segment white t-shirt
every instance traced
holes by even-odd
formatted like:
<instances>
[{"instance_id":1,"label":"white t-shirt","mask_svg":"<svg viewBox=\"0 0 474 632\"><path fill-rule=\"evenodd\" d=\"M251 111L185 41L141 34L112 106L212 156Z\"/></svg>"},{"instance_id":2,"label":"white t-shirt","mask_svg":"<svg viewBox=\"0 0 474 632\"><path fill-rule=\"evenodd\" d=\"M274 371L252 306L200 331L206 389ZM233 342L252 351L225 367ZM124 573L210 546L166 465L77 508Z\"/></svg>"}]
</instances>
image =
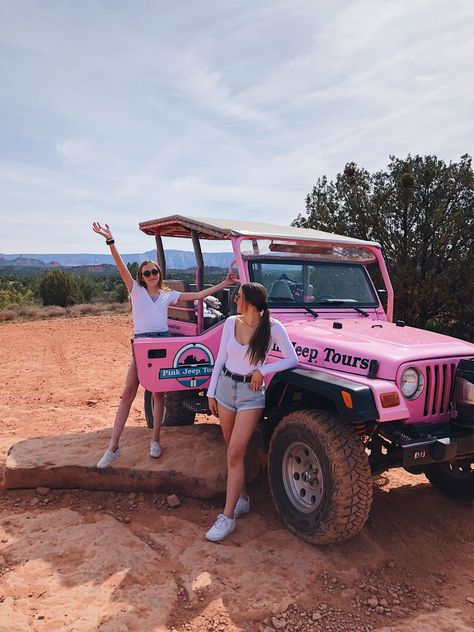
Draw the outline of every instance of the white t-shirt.
<instances>
[{"instance_id":1,"label":"white t-shirt","mask_svg":"<svg viewBox=\"0 0 474 632\"><path fill-rule=\"evenodd\" d=\"M235 339L235 332L236 316L230 316L224 324L223 331L219 350L214 367L207 393L208 397L214 397L218 380L224 366L230 371L242 375L248 375L258 368L262 375L296 367L298 363L297 355L285 329L280 321L271 318L271 335L269 351L275 343L283 353L283 358L269 364L261 363L251 364L247 355L249 345L242 345Z\"/></svg>"},{"instance_id":2,"label":"white t-shirt","mask_svg":"<svg viewBox=\"0 0 474 632\"><path fill-rule=\"evenodd\" d=\"M146 289L133 279L132 289L130 293L135 334L153 332L162 332L168 330L168 306L178 301L181 294L180 292L173 290L168 291L162 290L156 300L151 297Z\"/></svg>"}]
</instances>

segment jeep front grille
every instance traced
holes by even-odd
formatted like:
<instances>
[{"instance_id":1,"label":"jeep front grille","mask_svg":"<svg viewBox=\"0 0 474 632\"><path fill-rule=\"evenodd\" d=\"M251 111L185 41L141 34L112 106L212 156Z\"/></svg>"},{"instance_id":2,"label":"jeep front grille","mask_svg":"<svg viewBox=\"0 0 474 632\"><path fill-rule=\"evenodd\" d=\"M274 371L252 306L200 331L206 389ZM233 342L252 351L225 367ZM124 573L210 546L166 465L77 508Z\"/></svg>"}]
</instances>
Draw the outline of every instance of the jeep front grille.
<instances>
[{"instance_id":1,"label":"jeep front grille","mask_svg":"<svg viewBox=\"0 0 474 632\"><path fill-rule=\"evenodd\" d=\"M440 363L433 362L425 365L424 369L425 377L424 400L423 416L427 417L449 413L453 410L453 402L455 382L456 364L452 362Z\"/></svg>"}]
</instances>

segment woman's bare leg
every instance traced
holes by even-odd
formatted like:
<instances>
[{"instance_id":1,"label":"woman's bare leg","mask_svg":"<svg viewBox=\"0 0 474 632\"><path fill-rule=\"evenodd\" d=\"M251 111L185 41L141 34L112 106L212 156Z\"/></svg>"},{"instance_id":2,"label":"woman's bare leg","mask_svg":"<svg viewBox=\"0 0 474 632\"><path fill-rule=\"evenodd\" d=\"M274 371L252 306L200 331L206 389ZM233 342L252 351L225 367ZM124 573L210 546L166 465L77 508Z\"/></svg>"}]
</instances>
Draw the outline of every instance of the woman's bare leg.
<instances>
[{"instance_id":1,"label":"woman's bare leg","mask_svg":"<svg viewBox=\"0 0 474 632\"><path fill-rule=\"evenodd\" d=\"M159 442L160 438L160 433L163 420L164 410L164 393L153 393L153 429L152 442Z\"/></svg>"},{"instance_id":2,"label":"woman's bare leg","mask_svg":"<svg viewBox=\"0 0 474 632\"><path fill-rule=\"evenodd\" d=\"M236 504L242 492L245 478L244 461L246 450L251 437L257 425L262 413L262 409L251 409L235 413L235 418L227 452L227 466L228 470L227 477L226 502L223 514L229 518L233 518Z\"/></svg>"},{"instance_id":3,"label":"woman's bare leg","mask_svg":"<svg viewBox=\"0 0 474 632\"><path fill-rule=\"evenodd\" d=\"M139 383L135 363L133 356L128 369L124 388L117 411L112 432L112 434L108 450L114 451L118 446L123 429L128 418L131 406L135 398L138 388Z\"/></svg>"},{"instance_id":4,"label":"woman's bare leg","mask_svg":"<svg viewBox=\"0 0 474 632\"><path fill-rule=\"evenodd\" d=\"M236 414L236 412L229 409L218 403L218 407L219 419L222 431L227 448L230 442L234 425Z\"/></svg>"},{"instance_id":5,"label":"woman's bare leg","mask_svg":"<svg viewBox=\"0 0 474 632\"><path fill-rule=\"evenodd\" d=\"M228 449L232 434L234 426L235 418L237 413L226 408L218 403L219 420L220 420L221 427L225 442ZM246 497L246 493L245 476L244 477L241 493L241 497Z\"/></svg>"}]
</instances>

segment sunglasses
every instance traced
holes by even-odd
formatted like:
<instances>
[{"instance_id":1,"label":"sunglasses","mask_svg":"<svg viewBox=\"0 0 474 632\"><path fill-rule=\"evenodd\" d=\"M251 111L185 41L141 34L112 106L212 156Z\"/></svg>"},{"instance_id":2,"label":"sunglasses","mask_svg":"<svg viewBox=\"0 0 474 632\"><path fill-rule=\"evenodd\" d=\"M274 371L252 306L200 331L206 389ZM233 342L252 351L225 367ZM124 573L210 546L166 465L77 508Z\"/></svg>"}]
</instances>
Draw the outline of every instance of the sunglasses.
<instances>
[{"instance_id":1,"label":"sunglasses","mask_svg":"<svg viewBox=\"0 0 474 632\"><path fill-rule=\"evenodd\" d=\"M151 275L156 276L159 274L159 270L154 268L155 269L143 271L142 274L144 277L149 278Z\"/></svg>"}]
</instances>

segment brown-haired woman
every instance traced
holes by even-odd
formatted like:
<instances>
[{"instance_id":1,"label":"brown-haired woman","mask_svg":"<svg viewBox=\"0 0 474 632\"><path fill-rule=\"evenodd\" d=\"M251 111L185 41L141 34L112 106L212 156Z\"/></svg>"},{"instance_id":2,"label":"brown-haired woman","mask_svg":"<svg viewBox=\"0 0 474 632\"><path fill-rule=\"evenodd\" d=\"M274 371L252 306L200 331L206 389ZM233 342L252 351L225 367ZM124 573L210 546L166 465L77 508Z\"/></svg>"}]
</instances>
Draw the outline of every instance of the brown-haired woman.
<instances>
[{"instance_id":1,"label":"brown-haired woman","mask_svg":"<svg viewBox=\"0 0 474 632\"><path fill-rule=\"evenodd\" d=\"M149 260L143 261L138 268L136 282L132 277L116 248L112 233L108 225L102 226L94 221L93 230L105 238L121 277L130 294L135 337L154 337L169 336L167 321L169 305L175 303L179 300L198 300L210 295L237 281L230 273L223 282L215 286L199 292L189 292L181 293L165 287L161 270L156 262ZM133 356L126 377L124 390L117 411L109 446L97 465L98 469L108 467L120 456L119 441L130 411L131 405L136 395L139 384L135 362ZM153 393L153 416L154 424L149 456L156 458L162 455L159 441L164 409L164 393Z\"/></svg>"},{"instance_id":2,"label":"brown-haired woman","mask_svg":"<svg viewBox=\"0 0 474 632\"><path fill-rule=\"evenodd\" d=\"M234 531L237 517L249 511L250 503L245 491L244 459L248 443L255 429L265 405L264 375L292 368L297 365L297 356L286 331L280 322L269 317L266 288L258 283L244 283L235 298L239 315L228 318L224 325L220 346L208 391L209 409L219 418L227 449L227 479L226 502L223 513L218 515L216 522L206 534L208 540L218 542ZM283 358L270 364L265 364L269 350L274 343L281 350Z\"/></svg>"}]
</instances>

